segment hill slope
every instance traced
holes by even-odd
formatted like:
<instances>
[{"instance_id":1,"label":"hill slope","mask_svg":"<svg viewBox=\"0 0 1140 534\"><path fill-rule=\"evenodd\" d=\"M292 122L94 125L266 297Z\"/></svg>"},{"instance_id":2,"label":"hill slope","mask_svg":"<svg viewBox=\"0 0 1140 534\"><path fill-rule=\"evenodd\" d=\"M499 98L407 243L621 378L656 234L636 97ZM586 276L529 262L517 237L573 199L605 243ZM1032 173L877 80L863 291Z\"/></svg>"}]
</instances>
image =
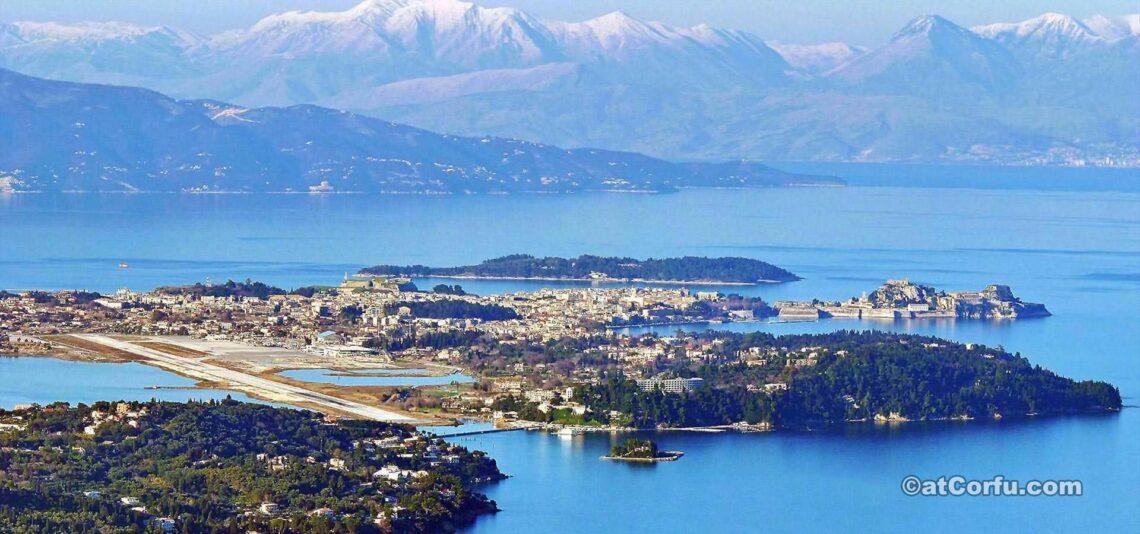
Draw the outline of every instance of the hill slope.
<instances>
[{"instance_id":1,"label":"hill slope","mask_svg":"<svg viewBox=\"0 0 1140 534\"><path fill-rule=\"evenodd\" d=\"M546 145L499 138L472 138L443 135L360 115L307 105L278 108L245 108L208 100L177 101L150 90L41 80L0 69L0 190L37 191L306 191L424 193L605 190L630 191L667 191L682 186L740 187L842 182L785 173L756 163L678 164L636 154L588 149L567 150Z\"/></svg>"}]
</instances>

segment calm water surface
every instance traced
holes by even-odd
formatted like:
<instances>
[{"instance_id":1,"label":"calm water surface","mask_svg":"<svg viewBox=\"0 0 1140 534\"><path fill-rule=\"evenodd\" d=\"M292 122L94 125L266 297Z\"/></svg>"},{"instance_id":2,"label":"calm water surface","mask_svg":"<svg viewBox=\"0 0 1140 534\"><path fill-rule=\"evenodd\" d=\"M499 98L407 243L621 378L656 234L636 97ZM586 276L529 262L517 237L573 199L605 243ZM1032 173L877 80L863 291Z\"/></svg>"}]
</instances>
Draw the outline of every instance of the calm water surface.
<instances>
[{"instance_id":1,"label":"calm water surface","mask_svg":"<svg viewBox=\"0 0 1140 534\"><path fill-rule=\"evenodd\" d=\"M1119 386L1127 405L1136 406L1140 385L1140 202L1133 173L1094 176L1043 189L879 186L832 189L700 190L668 195L473 196L469 197L94 195L0 197L0 288L148 289L156 285L250 277L286 287L337 282L344 272L379 263L465 264L504 254L573 255L584 253L633 256L738 255L767 260L802 275L801 283L725 289L769 298L847 298L875 288L887 278L902 277L948 289L980 288L989 283L1007 283L1025 300L1046 303L1054 317L1010 322L887 322L747 323L716 327L784 333L873 328L938 335L962 341L1001 345L1067 377L1107 380ZM828 432L740 435L658 434L661 446L687 452L681 461L648 467L599 461L612 437L591 434L570 439L523 431L453 439L489 451L512 478L487 489L505 512L477 521L473 532L729 532L771 530L839 531L1062 530L1140 532L1140 507L1135 507L1140 474L1140 415L1130 406L1119 415L994 423L914 425L892 430L855 426ZM902 477L909 475L1083 480L1085 496L1060 498L908 498L898 489ZM0 366L2 396L28 395L27 379L39 371ZM494 293L576 284L461 281L467 291ZM67 399L122 397L122 393L63 387L45 393ZM1020 181L1050 178L1050 171L1017 171ZM1094 180L1114 182L1124 175L1127 187L1097 188ZM976 169L962 168L961 182L979 181ZM887 175L862 178L890 183Z\"/></svg>"},{"instance_id":2,"label":"calm water surface","mask_svg":"<svg viewBox=\"0 0 1140 534\"><path fill-rule=\"evenodd\" d=\"M195 381L181 377L157 368L137 363L102 363L65 361L47 358L16 358L0 357L0 408L9 409L21 404L36 404L45 405L62 400L73 404L107 400L147 401L154 399L177 402L196 400L224 399L228 395L247 402L259 402L237 392L193 388ZM146 389L157 385L160 389Z\"/></svg>"}]
</instances>

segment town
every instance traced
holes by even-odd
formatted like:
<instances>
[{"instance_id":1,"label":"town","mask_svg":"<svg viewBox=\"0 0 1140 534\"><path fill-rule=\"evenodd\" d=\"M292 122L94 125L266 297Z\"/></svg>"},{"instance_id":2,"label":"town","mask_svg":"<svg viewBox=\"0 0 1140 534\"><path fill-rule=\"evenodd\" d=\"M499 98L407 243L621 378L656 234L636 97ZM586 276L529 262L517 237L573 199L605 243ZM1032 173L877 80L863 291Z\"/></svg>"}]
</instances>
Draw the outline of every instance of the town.
<instances>
[{"instance_id":1,"label":"town","mask_svg":"<svg viewBox=\"0 0 1140 534\"><path fill-rule=\"evenodd\" d=\"M678 324L709 321L750 320L775 314L762 300L710 292L641 287L561 289L480 297L464 293L459 286L440 286L429 292L417 291L408 279L385 277L346 277L339 286L288 293L253 282L162 288L142 294L123 289L110 295L79 291L0 293L0 333L0 353L91 359L140 360L201 380L205 384L244 391L261 397L319 409L329 405L280 388L295 386L368 404L381 403L393 409L384 420L402 420L398 412L420 422L448 422L439 412L489 416L495 397L516 394L540 402L562 397L570 383L596 383L605 371L619 370L633 377L656 380L673 392L675 382L655 376L647 364L677 357L699 361L707 355L698 342L659 338L650 343L633 343L633 337L616 333L615 326ZM409 368L428 375L461 377L461 372L480 375L475 384L447 384L436 391L402 391L397 399L383 388L339 388L287 379L275 371L307 368L346 372ZM568 340L583 341L583 363L527 361L527 348ZM344 415L361 415L341 406L335 411ZM248 381L230 372L247 373Z\"/></svg>"},{"instance_id":2,"label":"town","mask_svg":"<svg viewBox=\"0 0 1140 534\"><path fill-rule=\"evenodd\" d=\"M471 418L492 421L499 427L639 427L648 422L621 410L601 410L601 401L591 396L619 376L647 394L681 395L712 386L738 389L734 402L747 398L760 405L787 390L790 379L828 358L842 358L849 350L837 344L769 339L754 343L711 333L658 334L630 327L689 323L797 319L809 308L817 314L850 309L866 311L851 317L898 317L898 309L949 317L990 317L1047 311L1041 305L1020 303L1005 286L990 286L972 302L969 295L943 293L902 280L889 282L870 296L844 303L768 305L763 299L676 287L583 287L481 296L468 294L458 285L440 284L428 291L419 291L411 279L387 276L346 276L338 286L285 290L250 281L159 288L143 294L123 289L108 296L84 291L2 293L0 301L0 353L141 362L198 380L201 387L231 389L259 398L352 418L440 425ZM289 374L297 370L317 370L357 379L397 374L429 379L416 386L323 383ZM711 422L770 426L770 416L757 407L749 418L740 413ZM961 309L973 302L976 312L946 315L946 307ZM921 342L924 351L938 350L942 343ZM890 418L887 412L865 414L867 418ZM653 420L654 425L679 425L683 422ZM996 357L982 348L978 356Z\"/></svg>"}]
</instances>

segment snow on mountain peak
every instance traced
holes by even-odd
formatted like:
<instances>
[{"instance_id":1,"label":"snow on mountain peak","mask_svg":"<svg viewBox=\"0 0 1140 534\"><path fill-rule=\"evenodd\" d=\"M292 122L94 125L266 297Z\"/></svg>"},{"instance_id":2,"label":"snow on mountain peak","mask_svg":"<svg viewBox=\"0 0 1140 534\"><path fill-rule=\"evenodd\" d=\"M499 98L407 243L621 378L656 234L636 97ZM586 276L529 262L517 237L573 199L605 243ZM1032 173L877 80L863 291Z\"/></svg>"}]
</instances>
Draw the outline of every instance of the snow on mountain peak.
<instances>
[{"instance_id":1,"label":"snow on mountain peak","mask_svg":"<svg viewBox=\"0 0 1140 534\"><path fill-rule=\"evenodd\" d=\"M394 10L387 19L384 27L388 32L404 34L409 33L418 33L422 27L431 29L438 33L457 32L474 32L498 29L505 25L528 24L532 18L522 11L512 8L485 8L472 3L453 0L422 0L417 2L413 2Z\"/></svg>"},{"instance_id":2,"label":"snow on mountain peak","mask_svg":"<svg viewBox=\"0 0 1140 534\"><path fill-rule=\"evenodd\" d=\"M249 29L215 37L210 44L232 57L280 57L286 59L341 53L363 54L376 59L407 57L409 63L425 56L446 61L448 67L428 69L432 75L446 74L456 66L492 68L526 68L545 62L609 60L626 60L635 55L656 54L659 62L668 62L666 56L684 49L706 61L718 55L718 65L735 64L734 68L743 72L745 59L761 65L760 70L783 71L788 66L756 36L742 32L720 30L705 25L683 28L639 19L619 10L582 22L557 22L541 20L522 10L508 7L488 8L463 0L366 0L343 12L317 12L292 11L268 16Z\"/></svg>"},{"instance_id":3,"label":"snow on mountain peak","mask_svg":"<svg viewBox=\"0 0 1140 534\"><path fill-rule=\"evenodd\" d=\"M752 50L765 47L761 40L750 34L713 28L706 24L702 24L688 28L671 26L660 22L641 20L622 11L616 11L582 22L548 22L547 26L565 47L568 55L572 57L611 56L618 57L655 46L662 46L674 49L681 46L692 45L716 48L730 47L734 44L741 44Z\"/></svg>"},{"instance_id":4,"label":"snow on mountain peak","mask_svg":"<svg viewBox=\"0 0 1140 534\"><path fill-rule=\"evenodd\" d=\"M1088 42L1100 39L1097 34L1083 23L1070 16L1057 13L1050 12L1018 23L1000 23L978 26L971 29L976 33L990 39L994 39L1007 44L1016 41L1040 40L1063 41L1083 41Z\"/></svg>"},{"instance_id":5,"label":"snow on mountain peak","mask_svg":"<svg viewBox=\"0 0 1140 534\"><path fill-rule=\"evenodd\" d=\"M1082 21L1087 27L1103 38L1109 41L1115 41L1127 38L1140 36L1140 14L1129 14L1121 16L1111 17L1101 15L1095 15Z\"/></svg>"},{"instance_id":6,"label":"snow on mountain peak","mask_svg":"<svg viewBox=\"0 0 1140 534\"><path fill-rule=\"evenodd\" d=\"M640 20L630 16L622 10L616 10L587 21L597 28L606 28L618 30L641 24Z\"/></svg>"},{"instance_id":7,"label":"snow on mountain peak","mask_svg":"<svg viewBox=\"0 0 1140 534\"><path fill-rule=\"evenodd\" d=\"M1012 56L1000 46L938 15L925 15L916 18L895 34L888 44L846 62L826 73L829 78L849 84L865 82L878 87L900 92L906 88L917 91L934 91L946 85L959 85L977 87L988 91L1001 90L1009 86L1018 67Z\"/></svg>"},{"instance_id":8,"label":"snow on mountain peak","mask_svg":"<svg viewBox=\"0 0 1140 534\"><path fill-rule=\"evenodd\" d=\"M789 64L798 69L815 74L823 73L866 53L865 49L853 46L840 42L834 42L806 45L775 42L769 42L768 45L778 52Z\"/></svg>"},{"instance_id":9,"label":"snow on mountain peak","mask_svg":"<svg viewBox=\"0 0 1140 534\"><path fill-rule=\"evenodd\" d=\"M1109 42L1097 32L1082 22L1070 16L1057 13L1047 13L1018 23L1000 23L974 27L973 31L985 38L1001 44L1022 60L1030 62L1047 61L1078 55L1082 55L1093 49L1101 48Z\"/></svg>"},{"instance_id":10,"label":"snow on mountain peak","mask_svg":"<svg viewBox=\"0 0 1140 534\"><path fill-rule=\"evenodd\" d=\"M917 35L926 35L941 28L959 29L957 25L938 15L929 14L925 15L921 15L913 19L893 36L891 40L895 40Z\"/></svg>"},{"instance_id":11,"label":"snow on mountain peak","mask_svg":"<svg viewBox=\"0 0 1140 534\"><path fill-rule=\"evenodd\" d=\"M290 27L309 25L332 25L361 22L367 23L373 21L387 19L399 10L415 3L425 3L433 0L365 0L355 6L343 11L289 11L268 15L257 22L249 29L249 33L256 33L277 30Z\"/></svg>"},{"instance_id":12,"label":"snow on mountain peak","mask_svg":"<svg viewBox=\"0 0 1140 534\"><path fill-rule=\"evenodd\" d=\"M73 23L41 22L15 22L8 25L16 30L23 40L28 41L93 42L115 40L131 40L147 37L162 37L172 41L181 42L188 45L197 43L201 39L190 33L163 26L146 27L122 22L83 22Z\"/></svg>"},{"instance_id":13,"label":"snow on mountain peak","mask_svg":"<svg viewBox=\"0 0 1140 534\"><path fill-rule=\"evenodd\" d=\"M659 32L654 23L648 23L630 16L624 12L619 10L583 22L573 23L552 23L555 28L565 35L579 41L594 41L602 47L607 49L621 46L634 41L664 41L668 38Z\"/></svg>"},{"instance_id":14,"label":"snow on mountain peak","mask_svg":"<svg viewBox=\"0 0 1140 534\"><path fill-rule=\"evenodd\" d=\"M356 16L379 13L389 15L401 8L407 6L414 2L411 0L364 0L344 13ZM419 0L420 3L426 2L430 0Z\"/></svg>"}]
</instances>

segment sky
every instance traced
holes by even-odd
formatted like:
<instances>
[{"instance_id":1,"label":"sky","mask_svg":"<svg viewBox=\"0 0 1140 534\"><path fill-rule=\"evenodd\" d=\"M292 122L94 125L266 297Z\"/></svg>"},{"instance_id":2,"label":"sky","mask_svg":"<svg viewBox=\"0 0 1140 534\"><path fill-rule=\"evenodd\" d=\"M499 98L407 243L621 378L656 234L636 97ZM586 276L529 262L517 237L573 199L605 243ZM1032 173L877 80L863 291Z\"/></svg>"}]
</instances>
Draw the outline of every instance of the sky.
<instances>
[{"instance_id":1,"label":"sky","mask_svg":"<svg viewBox=\"0 0 1140 534\"><path fill-rule=\"evenodd\" d=\"M939 14L963 26L994 22L1019 21L1050 11L1065 13L1081 19L1093 14L1118 15L1140 11L1140 0L730 0L476 0L481 5L519 7L545 19L580 21L620 9L633 17L686 26L707 23L713 26L751 31L768 40L795 43L812 43L840 41L867 46L882 44L909 20L921 14ZM357 0L0 0L0 21L8 22L24 20L70 22L89 20L117 20L146 25L166 25L206 35L234 28L247 27L268 14L291 10L339 11L355 5Z\"/></svg>"}]
</instances>

